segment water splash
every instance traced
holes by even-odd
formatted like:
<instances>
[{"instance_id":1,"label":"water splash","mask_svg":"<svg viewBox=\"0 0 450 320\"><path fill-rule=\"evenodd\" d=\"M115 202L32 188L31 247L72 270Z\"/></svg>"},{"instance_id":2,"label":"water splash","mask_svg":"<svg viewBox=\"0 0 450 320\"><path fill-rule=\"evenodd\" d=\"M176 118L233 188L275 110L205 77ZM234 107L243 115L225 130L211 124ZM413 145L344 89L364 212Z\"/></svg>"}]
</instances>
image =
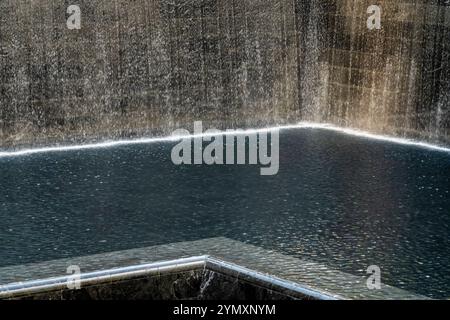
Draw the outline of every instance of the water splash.
<instances>
[{"instance_id":1,"label":"water splash","mask_svg":"<svg viewBox=\"0 0 450 320\"><path fill-rule=\"evenodd\" d=\"M374 134L356 129L339 127L332 124L328 124L309 122L301 122L297 124L254 129L241 130L239 129L218 133L209 133L186 135L181 135L161 137L153 137L125 140L107 141L99 143L67 146L52 146L40 148L36 148L13 151L6 151L0 152L0 158L11 157L17 157L43 153L76 151L94 149L107 148L111 148L128 145L134 145L167 142L176 142L185 139L189 139L205 137L210 137L220 135L246 135L258 133L271 132L278 130L309 129L316 129L333 131L339 133L368 139L429 149L430 150L450 153L450 148L410 139L399 138L390 136Z\"/></svg>"}]
</instances>

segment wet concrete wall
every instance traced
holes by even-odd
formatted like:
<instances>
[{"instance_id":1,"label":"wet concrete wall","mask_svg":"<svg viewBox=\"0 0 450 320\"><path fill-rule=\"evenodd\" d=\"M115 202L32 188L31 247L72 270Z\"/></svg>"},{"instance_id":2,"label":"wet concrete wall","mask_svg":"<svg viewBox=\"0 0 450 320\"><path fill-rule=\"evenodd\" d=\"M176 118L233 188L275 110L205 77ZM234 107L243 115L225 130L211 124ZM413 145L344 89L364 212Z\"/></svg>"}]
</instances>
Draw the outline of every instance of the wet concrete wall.
<instances>
[{"instance_id":1,"label":"wet concrete wall","mask_svg":"<svg viewBox=\"0 0 450 320\"><path fill-rule=\"evenodd\" d=\"M328 15L327 33L330 37L327 41L327 55L324 68L327 75L326 87L321 87L321 92L326 92L328 102L324 110L320 110L323 105L316 107L309 116L343 125L364 128L371 131L391 133L402 136L415 137L430 140L449 140L450 128L450 1L400 1L396 0L374 1L339 0ZM382 9L382 29L369 31L363 22L368 18L367 7L372 3L380 5Z\"/></svg>"},{"instance_id":2,"label":"wet concrete wall","mask_svg":"<svg viewBox=\"0 0 450 320\"><path fill-rule=\"evenodd\" d=\"M342 0L84 0L1 0L0 8L0 147L5 148L18 145L95 140L134 136L167 134L177 127L191 128L193 121L200 120L222 128L259 126L302 121L330 122L380 132L449 143L450 128L450 1L408 1L380 0L376 3L382 7L382 30L367 30L366 21L369 16L366 11L372 1ZM66 25L68 5L77 4L81 9L81 30L69 30Z\"/></svg>"}]
</instances>

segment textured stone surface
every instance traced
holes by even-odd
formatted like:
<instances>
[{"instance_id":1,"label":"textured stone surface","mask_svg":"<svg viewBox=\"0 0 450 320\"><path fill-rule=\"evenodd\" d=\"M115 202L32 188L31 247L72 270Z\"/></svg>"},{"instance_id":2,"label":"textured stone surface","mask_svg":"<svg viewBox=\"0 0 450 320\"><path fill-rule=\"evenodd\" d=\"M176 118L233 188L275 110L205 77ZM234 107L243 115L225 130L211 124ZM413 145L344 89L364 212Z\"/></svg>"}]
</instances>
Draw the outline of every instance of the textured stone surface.
<instances>
[{"instance_id":1,"label":"textured stone surface","mask_svg":"<svg viewBox=\"0 0 450 320\"><path fill-rule=\"evenodd\" d=\"M66 26L68 0L2 0L0 7L0 148L32 144L45 144L149 135L167 134L177 127L191 127L194 120L200 120L221 127L245 127L310 120L357 127L373 131L448 142L450 129L450 97L450 3L445 0L377 0L383 10L382 31L369 31L366 27L368 1L352 0L113 0L77 1L82 11L82 30L68 30Z\"/></svg>"},{"instance_id":2,"label":"textured stone surface","mask_svg":"<svg viewBox=\"0 0 450 320\"><path fill-rule=\"evenodd\" d=\"M293 297L253 283L247 282L231 276L207 270L195 270L195 271L173 274L167 274L130 280L126 280L83 287L78 290L72 290L66 289L21 296L13 299L32 300L287 300L298 299L298 297Z\"/></svg>"},{"instance_id":3,"label":"textured stone surface","mask_svg":"<svg viewBox=\"0 0 450 320\"><path fill-rule=\"evenodd\" d=\"M247 282L231 276L207 270L195 270L195 271L173 274L167 274L130 280L126 280L83 287L79 290L72 290L66 289L16 297L16 299L33 300L256 300L288 300L296 298L253 283Z\"/></svg>"},{"instance_id":4,"label":"textured stone surface","mask_svg":"<svg viewBox=\"0 0 450 320\"><path fill-rule=\"evenodd\" d=\"M133 279L87 286L83 286L78 290L72 290L66 289L22 296L17 298L28 300L125 300L155 300L198 299L199 294L202 281L202 271L192 271L176 274L171 274Z\"/></svg>"},{"instance_id":5,"label":"textured stone surface","mask_svg":"<svg viewBox=\"0 0 450 320\"><path fill-rule=\"evenodd\" d=\"M397 288L383 284L381 290L368 290L365 277L353 275L330 269L325 265L288 256L251 245L225 238L214 238L190 242L184 242L89 256L58 260L41 263L0 268L0 293L3 289L1 285L60 276L66 276L67 266L78 265L83 273L149 263L151 262L164 261L201 255L208 255L229 263L249 269L274 278L286 281L300 290L304 288L309 289L334 297L349 299L424 299L425 297ZM230 274L228 269L222 269L216 265L207 265L207 269L220 274ZM231 277L240 279L245 278L238 273L233 273ZM210 296L215 295L211 291Z\"/></svg>"}]
</instances>

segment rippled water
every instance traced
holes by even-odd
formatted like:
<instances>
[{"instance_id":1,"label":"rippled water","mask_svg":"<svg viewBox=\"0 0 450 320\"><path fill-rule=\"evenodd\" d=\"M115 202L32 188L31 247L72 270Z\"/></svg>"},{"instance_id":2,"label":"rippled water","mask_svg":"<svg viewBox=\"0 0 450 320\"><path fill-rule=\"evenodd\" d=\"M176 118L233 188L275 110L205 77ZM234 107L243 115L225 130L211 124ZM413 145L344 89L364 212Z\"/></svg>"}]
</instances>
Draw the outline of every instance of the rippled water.
<instances>
[{"instance_id":1,"label":"rippled water","mask_svg":"<svg viewBox=\"0 0 450 320\"><path fill-rule=\"evenodd\" d=\"M358 138L321 130L286 130L280 136L280 172L276 177L260 176L259 168L252 166L174 166L169 158L173 143L163 143L56 153L46 153L14 158L0 158L0 266L20 264L181 241L223 236L313 261L326 263L329 267L362 276L369 265L378 265L382 269L382 282L436 298L450 298L450 239L450 154L426 149Z\"/></svg>"}]
</instances>

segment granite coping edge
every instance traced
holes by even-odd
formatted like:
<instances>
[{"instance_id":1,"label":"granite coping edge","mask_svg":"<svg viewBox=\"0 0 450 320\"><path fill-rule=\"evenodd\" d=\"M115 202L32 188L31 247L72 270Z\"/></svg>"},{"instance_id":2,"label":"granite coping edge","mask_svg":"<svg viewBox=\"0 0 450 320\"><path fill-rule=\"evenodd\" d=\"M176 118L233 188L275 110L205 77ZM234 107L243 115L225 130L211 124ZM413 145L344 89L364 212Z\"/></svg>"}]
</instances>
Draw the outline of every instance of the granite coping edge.
<instances>
[{"instance_id":1,"label":"granite coping edge","mask_svg":"<svg viewBox=\"0 0 450 320\"><path fill-rule=\"evenodd\" d=\"M79 279L81 287L92 285L105 285L118 281L127 280L169 273L175 273L202 269L216 272L231 276L263 287L267 289L277 291L295 298L302 298L318 300L336 300L345 298L337 296L332 296L314 289L299 285L293 282L268 275L209 256L199 256L169 261L165 261L148 264L138 265L126 267L80 274ZM61 276L52 278L16 283L0 286L0 299L10 299L44 292L62 290L68 288L67 285L73 281L73 276Z\"/></svg>"},{"instance_id":2,"label":"granite coping edge","mask_svg":"<svg viewBox=\"0 0 450 320\"><path fill-rule=\"evenodd\" d=\"M418 294L384 284L382 290L368 290L365 285L366 279L362 277L327 268L327 266L314 262L303 260L274 251L222 237L217 237L192 241L180 242L99 254L14 266L0 268L0 286L0 292L7 286L15 285L19 286L40 279L61 278L67 277L66 268L73 265L82 267L82 274L97 274L116 269L138 268L143 265L152 265L185 259L204 258L204 264L208 256L208 266L216 271L233 272L236 277L249 277L246 273L235 271L244 269L249 270L270 278L288 282L294 287L302 290L318 292L332 298L373 300L382 299L402 299L424 300L429 298Z\"/></svg>"}]
</instances>

